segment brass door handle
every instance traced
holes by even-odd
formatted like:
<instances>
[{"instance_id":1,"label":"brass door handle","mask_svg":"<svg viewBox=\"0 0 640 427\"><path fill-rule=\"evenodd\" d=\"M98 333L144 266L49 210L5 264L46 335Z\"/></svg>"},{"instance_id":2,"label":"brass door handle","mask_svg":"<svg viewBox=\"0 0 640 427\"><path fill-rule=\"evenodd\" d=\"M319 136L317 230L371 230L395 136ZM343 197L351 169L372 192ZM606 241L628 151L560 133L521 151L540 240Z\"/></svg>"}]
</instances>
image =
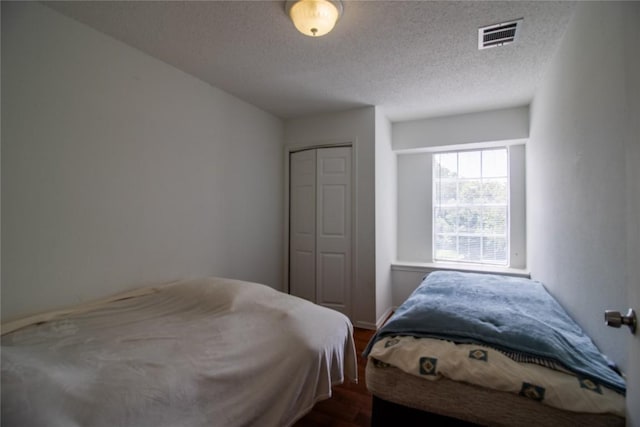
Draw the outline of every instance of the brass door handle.
<instances>
[{"instance_id":1,"label":"brass door handle","mask_svg":"<svg viewBox=\"0 0 640 427\"><path fill-rule=\"evenodd\" d=\"M636 334L635 333L637 326L637 318L634 310L630 308L627 313L624 317L619 311L607 310L604 312L605 324L608 326L618 328L623 325L627 325L630 329L632 334Z\"/></svg>"}]
</instances>

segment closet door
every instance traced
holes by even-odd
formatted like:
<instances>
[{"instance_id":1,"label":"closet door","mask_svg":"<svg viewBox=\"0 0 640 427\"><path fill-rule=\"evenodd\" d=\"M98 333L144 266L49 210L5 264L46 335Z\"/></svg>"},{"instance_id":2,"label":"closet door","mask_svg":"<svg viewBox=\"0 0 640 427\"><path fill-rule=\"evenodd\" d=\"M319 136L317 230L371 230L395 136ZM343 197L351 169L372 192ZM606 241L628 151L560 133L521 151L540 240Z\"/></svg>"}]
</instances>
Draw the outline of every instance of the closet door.
<instances>
[{"instance_id":1,"label":"closet door","mask_svg":"<svg viewBox=\"0 0 640 427\"><path fill-rule=\"evenodd\" d=\"M294 295L315 302L316 290L315 282L316 278L316 190L316 150L307 150L290 154L290 190L289 273L289 292Z\"/></svg>"},{"instance_id":2,"label":"closet door","mask_svg":"<svg viewBox=\"0 0 640 427\"><path fill-rule=\"evenodd\" d=\"M351 279L351 147L337 147L317 150L317 186L316 209L316 303L332 308L349 316Z\"/></svg>"},{"instance_id":3,"label":"closet door","mask_svg":"<svg viewBox=\"0 0 640 427\"><path fill-rule=\"evenodd\" d=\"M301 151L290 154L289 221L289 292L295 295L350 316L351 265L351 147L334 147Z\"/></svg>"}]
</instances>

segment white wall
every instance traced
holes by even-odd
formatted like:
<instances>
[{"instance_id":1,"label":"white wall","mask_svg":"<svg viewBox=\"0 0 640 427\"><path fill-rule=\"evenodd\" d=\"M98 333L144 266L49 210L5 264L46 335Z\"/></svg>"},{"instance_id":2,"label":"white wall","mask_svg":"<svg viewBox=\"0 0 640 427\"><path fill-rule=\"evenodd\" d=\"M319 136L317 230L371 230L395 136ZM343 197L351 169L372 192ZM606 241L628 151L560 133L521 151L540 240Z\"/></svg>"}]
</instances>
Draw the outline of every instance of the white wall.
<instances>
[{"instance_id":1,"label":"white wall","mask_svg":"<svg viewBox=\"0 0 640 427\"><path fill-rule=\"evenodd\" d=\"M397 236L397 260L412 262L433 262L432 245L432 153L397 154L397 207L398 211Z\"/></svg>"},{"instance_id":2,"label":"white wall","mask_svg":"<svg viewBox=\"0 0 640 427\"><path fill-rule=\"evenodd\" d=\"M356 199L355 214L357 223L355 228L356 246L353 255L353 263L355 270L355 278L351 294L352 310L351 320L357 326L374 328L376 319L376 292L375 215L375 107L366 107L348 111L288 120L285 124L285 144L291 148L307 147L331 143L353 142L356 163L354 195Z\"/></svg>"},{"instance_id":3,"label":"white wall","mask_svg":"<svg viewBox=\"0 0 640 427\"><path fill-rule=\"evenodd\" d=\"M1 293L2 286L1 273L2 269L1 267L2 263L1 261L2 257L1 252L1 243L0 245L0 291ZM1 156L2 148L1 150L2 142L2 132L0 131L0 164L1 165ZM0 130L3 129L2 127L1 110L1 105L0 107ZM0 198L0 224L1 222L1 216L2 218L1 211L2 211L1 206L2 206L1 197ZM0 7L0 21L1 23L2 11L2 7ZM0 189L2 185L1 173L0 174ZM1 54L0 56L0 70L2 65ZM2 235L1 228L3 227L0 227L0 243L1 241L1 236ZM2 99L1 92L1 83L0 86L0 100ZM0 45L2 38L0 35ZM2 311L0 306L0 316ZM0 47L0 52L2 50ZM0 168L1 171L1 166Z\"/></svg>"},{"instance_id":4,"label":"white wall","mask_svg":"<svg viewBox=\"0 0 640 427\"><path fill-rule=\"evenodd\" d=\"M638 67L629 67L627 55L638 56L637 22L628 17L634 4L586 2L580 4L535 96L531 109L531 137L527 147L527 203L529 263L532 277L545 283L550 291L594 340L600 349L625 369L630 365L627 356L628 330L615 330L604 326L603 313L605 309L626 310L628 272L637 270L638 254L627 257L627 233L634 227L629 222L637 223L637 211L632 218L627 216L627 203L638 203L637 182L633 185L631 176L639 164L624 164L631 145L638 144L637 122L639 117L636 98L634 112L629 112L630 94L625 82L633 80L637 89ZM624 22L637 27L635 40L626 38L624 32ZM629 183L635 188L626 190Z\"/></svg>"},{"instance_id":5,"label":"white wall","mask_svg":"<svg viewBox=\"0 0 640 427\"><path fill-rule=\"evenodd\" d=\"M511 108L450 116L429 118L393 123L393 149L398 150L404 150L429 147L455 146L461 144L522 139L526 139L529 134L529 106Z\"/></svg>"},{"instance_id":6,"label":"white wall","mask_svg":"<svg viewBox=\"0 0 640 427\"><path fill-rule=\"evenodd\" d=\"M391 138L391 124L384 114L381 108L376 107L375 116L375 206L376 274L376 323L380 326L392 309L392 295L391 264L396 257L397 210L396 205L397 201L396 192L397 185L396 170L396 156L392 149Z\"/></svg>"},{"instance_id":7,"label":"white wall","mask_svg":"<svg viewBox=\"0 0 640 427\"><path fill-rule=\"evenodd\" d=\"M250 280L281 288L282 218L282 154L283 125L280 120L174 68L34 2L2 3L2 318L62 306L137 286L187 277L218 275Z\"/></svg>"}]
</instances>

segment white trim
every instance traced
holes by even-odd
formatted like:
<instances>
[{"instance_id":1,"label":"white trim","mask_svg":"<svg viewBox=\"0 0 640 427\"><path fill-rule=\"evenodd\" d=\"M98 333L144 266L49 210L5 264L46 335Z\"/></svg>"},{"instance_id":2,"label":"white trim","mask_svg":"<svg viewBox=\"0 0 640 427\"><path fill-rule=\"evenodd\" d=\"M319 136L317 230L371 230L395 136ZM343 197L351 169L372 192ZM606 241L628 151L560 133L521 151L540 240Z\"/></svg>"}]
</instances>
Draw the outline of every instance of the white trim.
<instances>
[{"instance_id":1,"label":"white trim","mask_svg":"<svg viewBox=\"0 0 640 427\"><path fill-rule=\"evenodd\" d=\"M327 148L344 147L351 147L353 143L349 142L339 142L335 143L330 143L308 146L297 146L285 147L286 152L287 150L287 155L290 155L292 153L311 150Z\"/></svg>"},{"instance_id":2,"label":"white trim","mask_svg":"<svg viewBox=\"0 0 640 427\"><path fill-rule=\"evenodd\" d=\"M283 261L283 278L282 289L284 293L290 294L289 277L289 214L290 209L289 205L290 201L289 199L290 163L290 156L291 152L287 146L283 151L284 161L284 205L283 209L284 215L284 223L283 232L284 236L283 241L283 248L284 252Z\"/></svg>"},{"instance_id":3,"label":"white trim","mask_svg":"<svg viewBox=\"0 0 640 427\"><path fill-rule=\"evenodd\" d=\"M374 324L370 322L361 321L357 321L353 323L353 326L358 328L370 330L377 330L377 326Z\"/></svg>"},{"instance_id":4,"label":"white trim","mask_svg":"<svg viewBox=\"0 0 640 427\"><path fill-rule=\"evenodd\" d=\"M358 225L358 212L357 207L358 185L357 155L358 146L357 138L343 138L321 142L316 141L314 142L290 144L286 145L283 152L285 169L284 184L284 223L283 262L283 279L282 288L284 293L290 293L289 284L289 234L290 220L289 216L290 188L290 155L295 152L314 149L337 147L352 147L351 159L352 167L351 174L352 186L351 193L352 231L351 246L352 250L351 277L352 277L351 288L347 290L348 294L347 297L349 304L347 316L352 319L353 315L354 291L358 282L358 251L357 247ZM365 329L375 329L370 323L365 322L366 326Z\"/></svg>"},{"instance_id":5,"label":"white trim","mask_svg":"<svg viewBox=\"0 0 640 427\"><path fill-rule=\"evenodd\" d=\"M520 138L519 139L503 140L478 142L457 144L437 146L403 149L395 149L394 152L400 155L404 154L427 153L436 153L452 151L464 151L491 148L500 148L515 145L525 145L529 138Z\"/></svg>"},{"instance_id":6,"label":"white trim","mask_svg":"<svg viewBox=\"0 0 640 427\"><path fill-rule=\"evenodd\" d=\"M379 329L383 326L384 323L389 317L397 308L397 306L392 306L385 310L385 311L382 316L379 317L376 322L376 328Z\"/></svg>"},{"instance_id":7,"label":"white trim","mask_svg":"<svg viewBox=\"0 0 640 427\"><path fill-rule=\"evenodd\" d=\"M353 323L354 327L371 330L376 330L380 329L385 321L397 308L397 306L390 306L383 314L383 315L378 318L374 324L370 322L362 321L356 321Z\"/></svg>"},{"instance_id":8,"label":"white trim","mask_svg":"<svg viewBox=\"0 0 640 427\"><path fill-rule=\"evenodd\" d=\"M400 261L396 261L391 264L391 271L402 271L428 273L437 270L446 270L468 272L490 273L521 277L530 278L530 272L525 269L512 268L489 265L454 263L442 263L438 262L434 263L408 262Z\"/></svg>"},{"instance_id":9,"label":"white trim","mask_svg":"<svg viewBox=\"0 0 640 427\"><path fill-rule=\"evenodd\" d=\"M359 156L358 151L358 141L357 137L351 138L352 152L352 194L351 192L352 201L352 280L349 298L350 304L349 311L349 317L352 318L354 311L355 289L357 289L359 282L358 278L359 264L360 266L359 260L358 239L359 235L358 220L359 216L358 205L359 207L358 198L358 177L359 173L357 165Z\"/></svg>"}]
</instances>

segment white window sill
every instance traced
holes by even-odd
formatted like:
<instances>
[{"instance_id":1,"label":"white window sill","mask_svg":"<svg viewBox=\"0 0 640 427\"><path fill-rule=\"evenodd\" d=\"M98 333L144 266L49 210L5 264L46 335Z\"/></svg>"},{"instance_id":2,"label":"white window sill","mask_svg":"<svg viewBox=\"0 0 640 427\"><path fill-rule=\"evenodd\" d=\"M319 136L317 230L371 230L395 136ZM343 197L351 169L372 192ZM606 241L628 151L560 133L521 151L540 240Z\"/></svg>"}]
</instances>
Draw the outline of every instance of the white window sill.
<instances>
[{"instance_id":1,"label":"white window sill","mask_svg":"<svg viewBox=\"0 0 640 427\"><path fill-rule=\"evenodd\" d=\"M530 273L527 269L522 269L489 265L454 263L432 262L430 263L418 262L394 261L391 265L391 271L411 271L427 273L436 270L451 270L467 272L474 272L500 274L521 277L530 278Z\"/></svg>"}]
</instances>

